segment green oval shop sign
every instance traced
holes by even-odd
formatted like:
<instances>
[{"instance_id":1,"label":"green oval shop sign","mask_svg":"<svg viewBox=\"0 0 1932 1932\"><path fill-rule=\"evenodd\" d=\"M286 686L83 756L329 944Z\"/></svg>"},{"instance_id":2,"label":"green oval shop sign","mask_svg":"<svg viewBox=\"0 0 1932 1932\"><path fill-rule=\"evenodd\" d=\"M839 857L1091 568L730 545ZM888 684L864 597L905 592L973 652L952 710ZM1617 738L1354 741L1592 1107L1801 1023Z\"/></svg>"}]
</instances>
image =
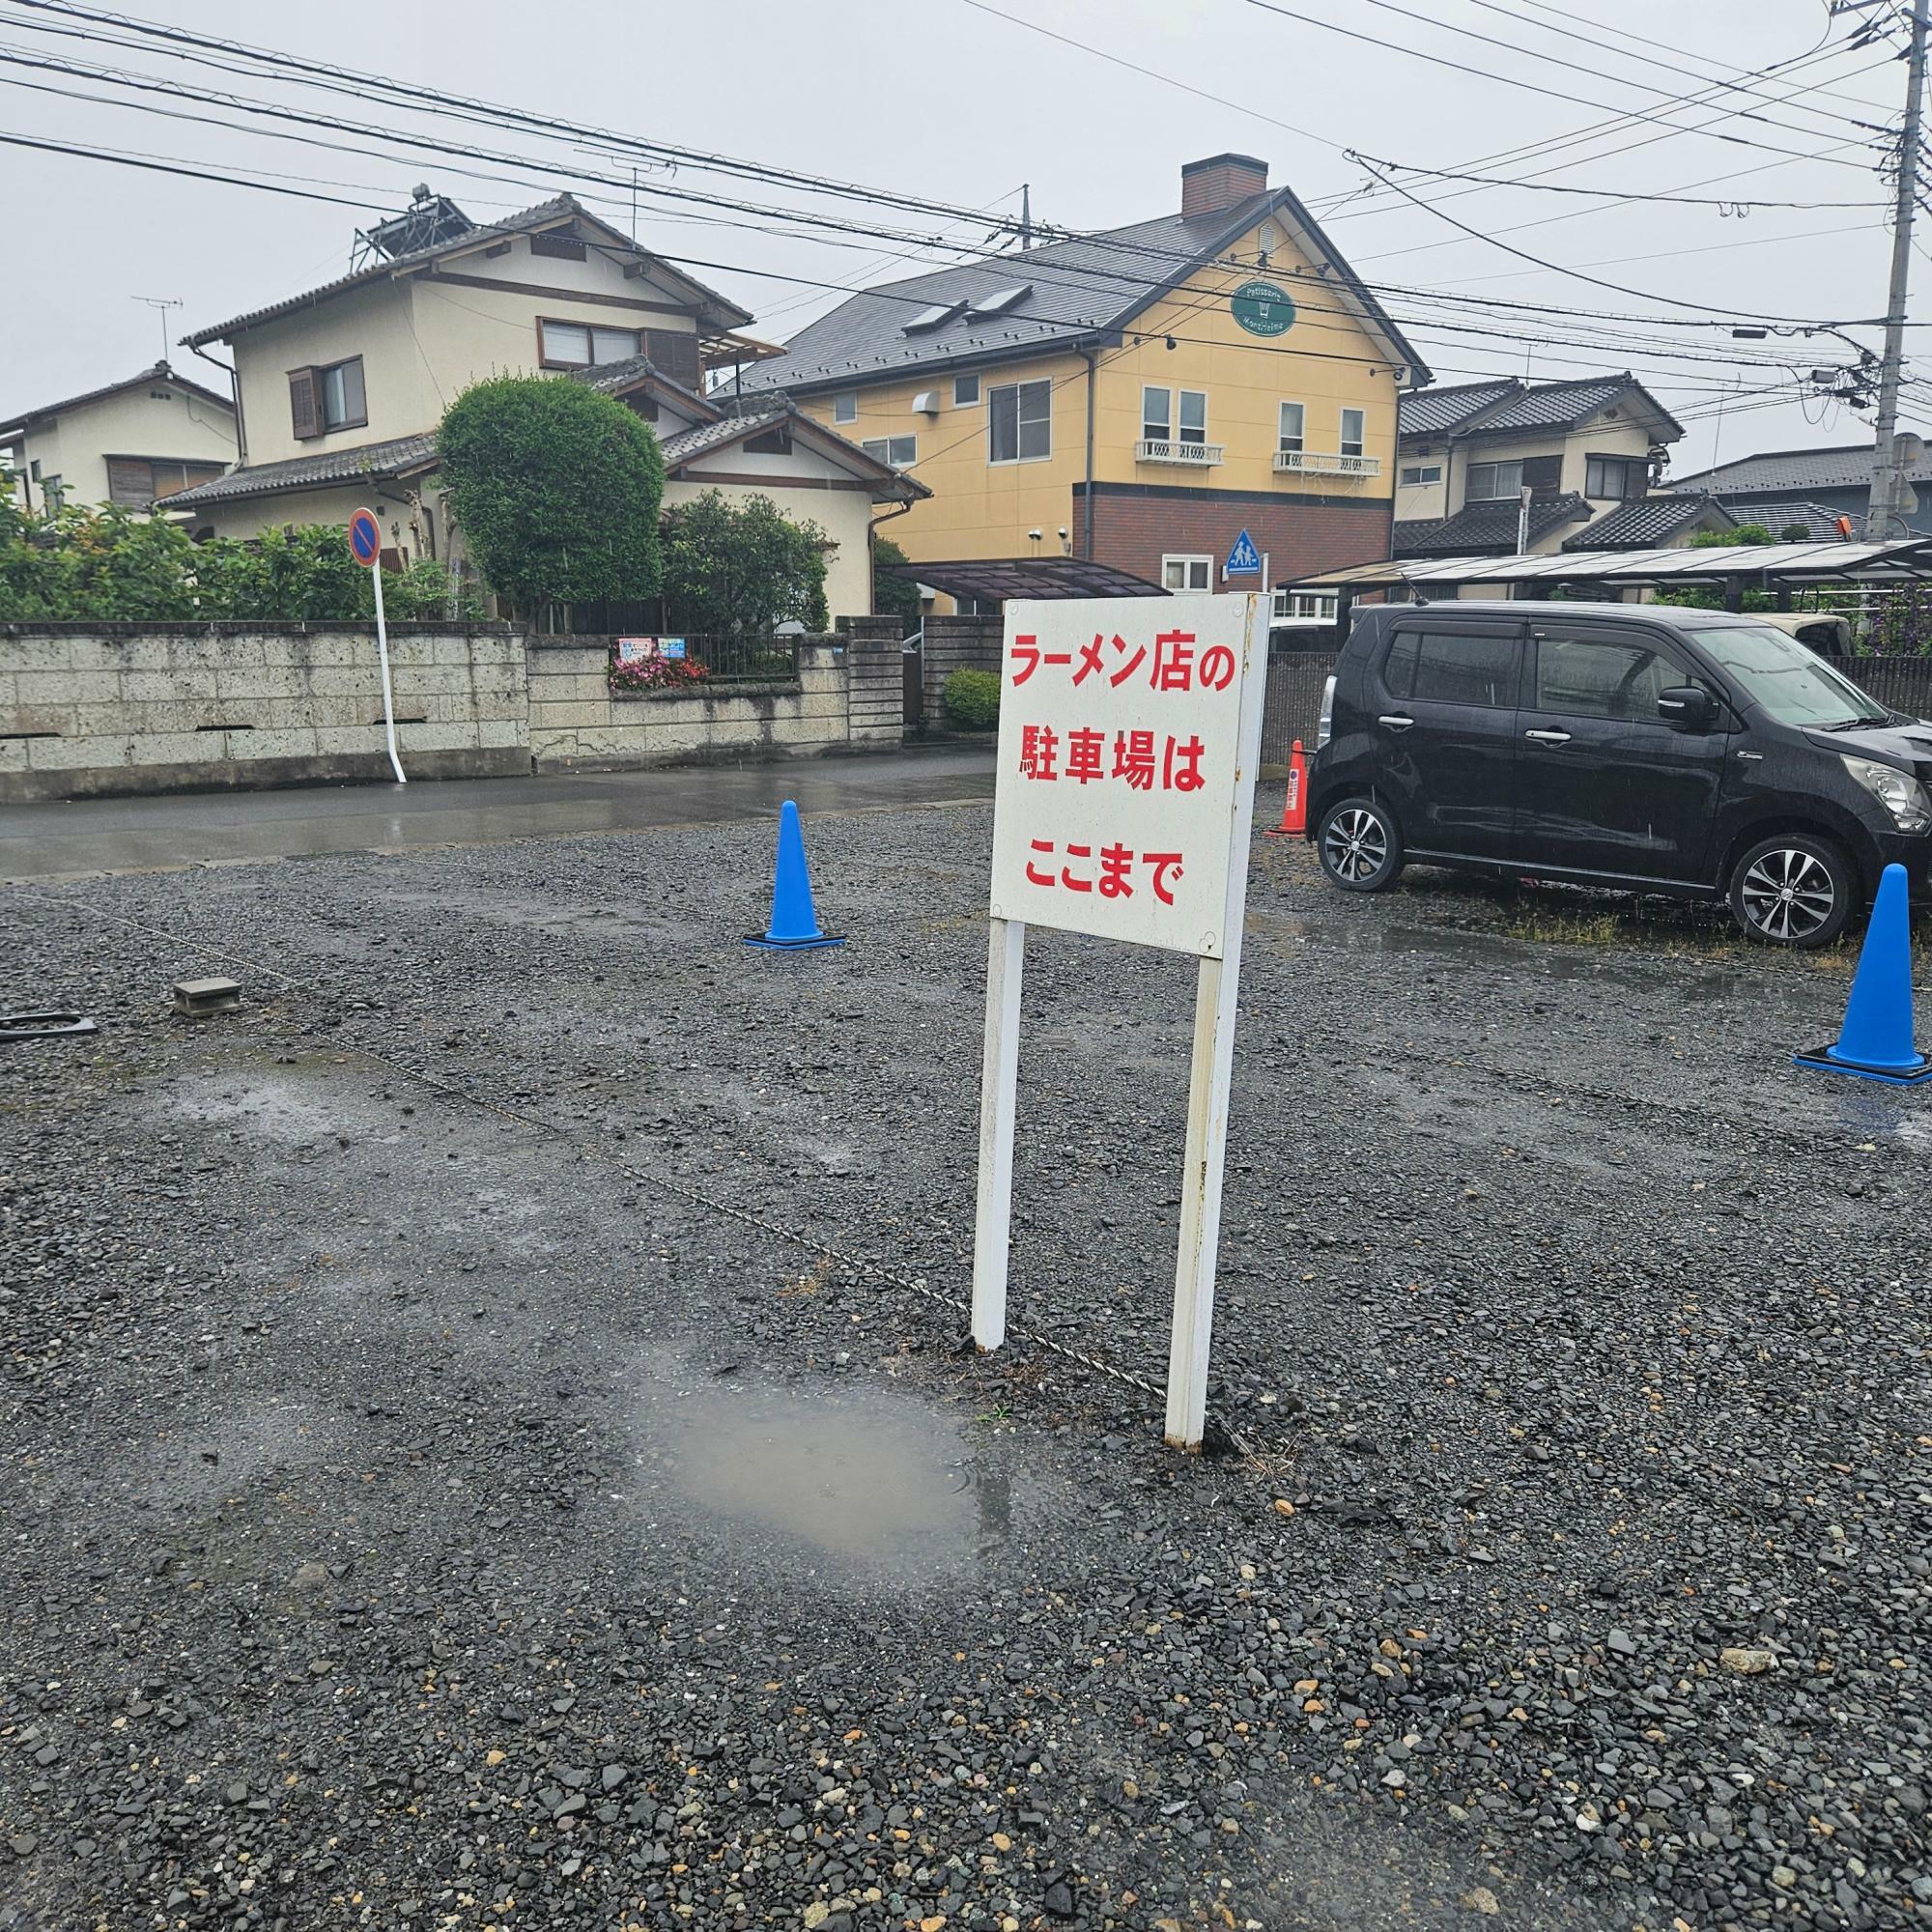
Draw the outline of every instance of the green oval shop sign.
<instances>
[{"instance_id":1,"label":"green oval shop sign","mask_svg":"<svg viewBox=\"0 0 1932 1932\"><path fill-rule=\"evenodd\" d=\"M1248 332L1263 337L1278 336L1291 328L1295 317L1294 303L1287 292L1272 284L1258 280L1248 282L1236 290L1231 298L1232 313L1238 326Z\"/></svg>"}]
</instances>

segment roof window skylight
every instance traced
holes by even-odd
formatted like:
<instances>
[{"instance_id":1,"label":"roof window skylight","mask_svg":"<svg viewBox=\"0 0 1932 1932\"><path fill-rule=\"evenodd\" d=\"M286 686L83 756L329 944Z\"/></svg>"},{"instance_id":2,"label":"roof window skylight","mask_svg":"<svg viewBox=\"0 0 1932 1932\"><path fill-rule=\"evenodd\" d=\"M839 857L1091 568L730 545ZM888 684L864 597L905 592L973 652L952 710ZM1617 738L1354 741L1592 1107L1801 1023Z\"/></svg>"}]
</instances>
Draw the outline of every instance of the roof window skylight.
<instances>
[{"instance_id":1,"label":"roof window skylight","mask_svg":"<svg viewBox=\"0 0 1932 1932\"><path fill-rule=\"evenodd\" d=\"M973 300L969 312L974 317L995 316L1009 312L1032 293L1032 284L1021 284L998 290Z\"/></svg>"}]
</instances>

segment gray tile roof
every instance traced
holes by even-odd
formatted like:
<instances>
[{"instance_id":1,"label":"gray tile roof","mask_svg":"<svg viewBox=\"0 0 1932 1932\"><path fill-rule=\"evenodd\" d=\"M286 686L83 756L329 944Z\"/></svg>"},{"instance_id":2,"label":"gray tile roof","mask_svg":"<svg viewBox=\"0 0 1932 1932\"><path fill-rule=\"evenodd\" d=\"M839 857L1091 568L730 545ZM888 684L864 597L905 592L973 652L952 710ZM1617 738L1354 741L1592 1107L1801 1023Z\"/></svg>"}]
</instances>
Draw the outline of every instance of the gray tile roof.
<instances>
[{"instance_id":1,"label":"gray tile roof","mask_svg":"<svg viewBox=\"0 0 1932 1932\"><path fill-rule=\"evenodd\" d=\"M1646 550L1665 547L1716 512L1720 528L1737 521L1718 501L1706 496L1679 495L1634 498L1618 505L1587 527L1565 540L1563 550L1592 551L1613 549Z\"/></svg>"},{"instance_id":2,"label":"gray tile roof","mask_svg":"<svg viewBox=\"0 0 1932 1932\"><path fill-rule=\"evenodd\" d=\"M1525 385L1518 395L1463 426L1468 432L1484 434L1569 428L1580 424L1601 411L1634 393L1665 428L1681 438L1683 429L1628 372L1603 378Z\"/></svg>"},{"instance_id":3,"label":"gray tile roof","mask_svg":"<svg viewBox=\"0 0 1932 1932\"><path fill-rule=\"evenodd\" d=\"M781 401L760 412L723 417L665 439L661 446L667 467L674 467L717 447L724 446L757 430L763 424L787 418L793 412Z\"/></svg>"},{"instance_id":4,"label":"gray tile roof","mask_svg":"<svg viewBox=\"0 0 1932 1932\"><path fill-rule=\"evenodd\" d=\"M1473 503L1452 517L1394 523L1392 554L1396 556L1455 556L1492 553L1509 555L1518 552L1519 505L1515 500ZM1571 494L1534 497L1529 513L1528 537L1532 547L1563 525L1589 518L1591 507L1580 495Z\"/></svg>"},{"instance_id":5,"label":"gray tile roof","mask_svg":"<svg viewBox=\"0 0 1932 1932\"><path fill-rule=\"evenodd\" d=\"M668 470L758 432L767 424L789 420L801 426L810 438L843 451L877 479L872 500L882 500L886 496L905 502L933 495L931 489L905 470L874 457L862 446L806 414L787 397L779 396L756 408L746 398L739 412L663 440L662 448ZM773 487L781 487L786 479L781 475L772 476Z\"/></svg>"},{"instance_id":6,"label":"gray tile roof","mask_svg":"<svg viewBox=\"0 0 1932 1932\"><path fill-rule=\"evenodd\" d=\"M231 501L369 478L388 479L433 468L436 454L435 436L423 434L375 443L347 447L242 469L170 496L165 499L170 510L205 507Z\"/></svg>"},{"instance_id":7,"label":"gray tile roof","mask_svg":"<svg viewBox=\"0 0 1932 1932\"><path fill-rule=\"evenodd\" d=\"M639 355L609 363L593 365L569 372L572 378L605 394L618 395L646 381L668 392L676 400L688 403L691 415L707 421L719 413L719 405L665 374L646 355Z\"/></svg>"},{"instance_id":8,"label":"gray tile roof","mask_svg":"<svg viewBox=\"0 0 1932 1932\"><path fill-rule=\"evenodd\" d=\"M992 256L859 292L797 333L782 356L744 371L745 389L817 390L900 372L1011 356L1037 346L1066 342L1120 327L1264 214L1281 212L1338 270L1321 285L1325 293L1348 287L1361 299L1401 359L1426 376L1419 357L1290 190L1279 187L1192 222L1177 213L1016 253ZM995 314L975 316L971 304L1025 284L1027 295ZM905 326L928 309L960 311L933 327L908 334Z\"/></svg>"},{"instance_id":9,"label":"gray tile roof","mask_svg":"<svg viewBox=\"0 0 1932 1932\"><path fill-rule=\"evenodd\" d=\"M483 224L431 246L376 262L317 288L199 330L181 339L190 348L227 339L263 323L327 300L347 291L375 282L455 252L471 249L497 236L511 236L572 216L603 231L621 246L649 257L652 252L587 211L567 192L494 223ZM675 266L666 262L663 271L697 292L712 311L703 319L716 326L736 327L752 321L752 315Z\"/></svg>"},{"instance_id":10,"label":"gray tile roof","mask_svg":"<svg viewBox=\"0 0 1932 1932\"><path fill-rule=\"evenodd\" d=\"M1483 410L1524 387L1518 378L1504 378L1493 381L1406 392L1399 402L1399 433L1401 437L1441 435Z\"/></svg>"},{"instance_id":11,"label":"gray tile roof","mask_svg":"<svg viewBox=\"0 0 1932 1932\"><path fill-rule=\"evenodd\" d=\"M1758 525L1770 529L1774 535L1780 538L1787 527L1803 525L1809 539L1830 542L1845 541L1836 522L1840 512L1827 505L1805 500L1734 500L1725 505L1736 523Z\"/></svg>"},{"instance_id":12,"label":"gray tile roof","mask_svg":"<svg viewBox=\"0 0 1932 1932\"><path fill-rule=\"evenodd\" d=\"M1787 494L1801 497L1805 491L1819 489L1863 489L1869 486L1874 460L1874 443L1764 452L1673 480L1676 488L1691 487L1726 497L1743 494ZM1932 480L1932 451L1924 459L1907 468L1907 479L1915 484Z\"/></svg>"},{"instance_id":13,"label":"gray tile roof","mask_svg":"<svg viewBox=\"0 0 1932 1932\"><path fill-rule=\"evenodd\" d=\"M149 384L161 383L188 391L199 399L233 414L233 400L175 372L164 359L128 379L19 413L0 421L0 438L17 434L64 413Z\"/></svg>"}]
</instances>

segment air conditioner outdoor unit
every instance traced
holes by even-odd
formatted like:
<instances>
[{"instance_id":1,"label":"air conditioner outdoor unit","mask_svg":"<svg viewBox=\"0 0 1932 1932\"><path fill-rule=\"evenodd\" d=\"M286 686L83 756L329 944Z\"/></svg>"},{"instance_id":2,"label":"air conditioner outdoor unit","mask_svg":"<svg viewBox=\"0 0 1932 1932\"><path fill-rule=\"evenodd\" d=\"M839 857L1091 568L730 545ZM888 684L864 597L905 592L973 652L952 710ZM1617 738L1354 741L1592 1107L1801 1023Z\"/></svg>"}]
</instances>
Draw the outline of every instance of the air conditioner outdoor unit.
<instances>
[{"instance_id":1,"label":"air conditioner outdoor unit","mask_svg":"<svg viewBox=\"0 0 1932 1932\"><path fill-rule=\"evenodd\" d=\"M938 390L929 390L917 393L913 399L912 407L913 412L936 415L940 412L940 399Z\"/></svg>"}]
</instances>

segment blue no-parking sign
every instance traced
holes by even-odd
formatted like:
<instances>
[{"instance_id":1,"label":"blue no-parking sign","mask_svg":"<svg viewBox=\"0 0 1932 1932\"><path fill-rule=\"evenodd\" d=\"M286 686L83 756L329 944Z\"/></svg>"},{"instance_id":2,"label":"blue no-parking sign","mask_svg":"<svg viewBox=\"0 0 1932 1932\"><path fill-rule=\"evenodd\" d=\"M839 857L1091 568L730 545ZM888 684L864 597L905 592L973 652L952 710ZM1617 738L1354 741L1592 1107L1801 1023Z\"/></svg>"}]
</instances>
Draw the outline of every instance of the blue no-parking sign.
<instances>
[{"instance_id":1,"label":"blue no-parking sign","mask_svg":"<svg viewBox=\"0 0 1932 1932\"><path fill-rule=\"evenodd\" d=\"M379 560L382 547L380 527L373 513L366 508L359 508L353 513L348 525L348 533L352 550L357 560L366 566L374 566Z\"/></svg>"},{"instance_id":2,"label":"blue no-parking sign","mask_svg":"<svg viewBox=\"0 0 1932 1932\"><path fill-rule=\"evenodd\" d=\"M1262 566L1261 558L1248 531L1244 527L1231 550L1223 567L1223 577L1260 573Z\"/></svg>"}]
</instances>

